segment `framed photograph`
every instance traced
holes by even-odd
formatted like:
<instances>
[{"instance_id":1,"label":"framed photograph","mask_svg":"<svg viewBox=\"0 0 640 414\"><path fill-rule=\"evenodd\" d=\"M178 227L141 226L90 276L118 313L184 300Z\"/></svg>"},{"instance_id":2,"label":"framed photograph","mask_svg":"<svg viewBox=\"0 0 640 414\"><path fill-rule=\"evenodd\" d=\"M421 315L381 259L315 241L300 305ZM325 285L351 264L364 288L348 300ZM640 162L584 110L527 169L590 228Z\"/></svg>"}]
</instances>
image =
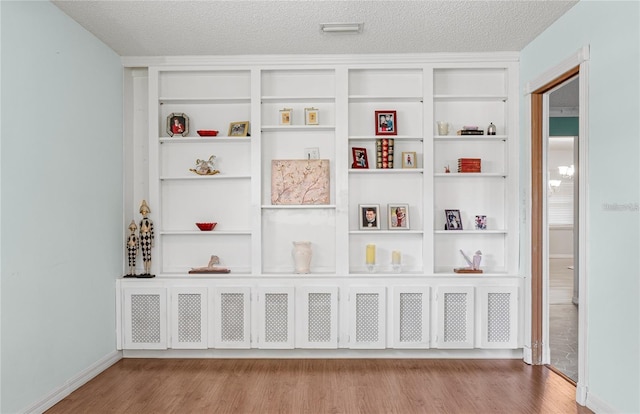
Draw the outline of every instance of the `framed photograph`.
<instances>
[{"instance_id":1,"label":"framed photograph","mask_svg":"<svg viewBox=\"0 0 640 414\"><path fill-rule=\"evenodd\" d=\"M308 125L317 125L319 124L318 119L318 109L316 108L310 107L312 108L305 108L305 124Z\"/></svg>"},{"instance_id":2,"label":"framed photograph","mask_svg":"<svg viewBox=\"0 0 640 414\"><path fill-rule=\"evenodd\" d=\"M375 204L368 205L361 204L359 207L359 216L360 230L379 230L380 228L379 205Z\"/></svg>"},{"instance_id":3,"label":"framed photograph","mask_svg":"<svg viewBox=\"0 0 640 414\"><path fill-rule=\"evenodd\" d=\"M230 123L229 129L228 136L234 136L243 137L248 136L249 126L249 121L243 121L239 122L234 122Z\"/></svg>"},{"instance_id":4,"label":"framed photograph","mask_svg":"<svg viewBox=\"0 0 640 414\"><path fill-rule=\"evenodd\" d=\"M475 226L476 230L487 230L486 215L476 215L475 218Z\"/></svg>"},{"instance_id":5,"label":"framed photograph","mask_svg":"<svg viewBox=\"0 0 640 414\"><path fill-rule=\"evenodd\" d=\"M397 119L395 110L376 110L375 115L376 135L397 135Z\"/></svg>"},{"instance_id":6,"label":"framed photograph","mask_svg":"<svg viewBox=\"0 0 640 414\"><path fill-rule=\"evenodd\" d=\"M284 108L280 110L280 125L291 125L292 109L290 108Z\"/></svg>"},{"instance_id":7,"label":"framed photograph","mask_svg":"<svg viewBox=\"0 0 640 414\"><path fill-rule=\"evenodd\" d=\"M460 212L459 210L451 210L447 209L445 212L446 219L445 230L463 230Z\"/></svg>"},{"instance_id":8,"label":"framed photograph","mask_svg":"<svg viewBox=\"0 0 640 414\"><path fill-rule=\"evenodd\" d=\"M402 152L402 168L415 168L417 167L416 156L416 152Z\"/></svg>"},{"instance_id":9,"label":"framed photograph","mask_svg":"<svg viewBox=\"0 0 640 414\"><path fill-rule=\"evenodd\" d=\"M187 115L183 113L171 113L167 118L167 131L168 135L172 137L175 135L187 136L189 129L189 119Z\"/></svg>"},{"instance_id":10,"label":"framed photograph","mask_svg":"<svg viewBox=\"0 0 640 414\"><path fill-rule=\"evenodd\" d=\"M388 226L389 230L409 230L409 204L388 204Z\"/></svg>"},{"instance_id":11,"label":"framed photograph","mask_svg":"<svg viewBox=\"0 0 640 414\"><path fill-rule=\"evenodd\" d=\"M352 147L352 155L353 159L352 168L361 169L369 169L368 161L367 152L366 148L360 148Z\"/></svg>"}]
</instances>

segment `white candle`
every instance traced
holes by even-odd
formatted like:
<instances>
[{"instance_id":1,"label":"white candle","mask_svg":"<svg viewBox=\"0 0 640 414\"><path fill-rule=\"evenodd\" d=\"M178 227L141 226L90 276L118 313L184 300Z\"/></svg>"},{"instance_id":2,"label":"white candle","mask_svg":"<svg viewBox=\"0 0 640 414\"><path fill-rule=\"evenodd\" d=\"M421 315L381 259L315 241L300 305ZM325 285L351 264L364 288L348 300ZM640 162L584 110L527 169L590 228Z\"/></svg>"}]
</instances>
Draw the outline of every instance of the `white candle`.
<instances>
[{"instance_id":1,"label":"white candle","mask_svg":"<svg viewBox=\"0 0 640 414\"><path fill-rule=\"evenodd\" d=\"M397 265L401 264L401 252L396 250L392 251L392 263L393 265Z\"/></svg>"},{"instance_id":2,"label":"white candle","mask_svg":"<svg viewBox=\"0 0 640 414\"><path fill-rule=\"evenodd\" d=\"M369 244L367 245L366 246L366 263L367 265L371 265L375 264L375 260L376 248L375 244Z\"/></svg>"}]
</instances>

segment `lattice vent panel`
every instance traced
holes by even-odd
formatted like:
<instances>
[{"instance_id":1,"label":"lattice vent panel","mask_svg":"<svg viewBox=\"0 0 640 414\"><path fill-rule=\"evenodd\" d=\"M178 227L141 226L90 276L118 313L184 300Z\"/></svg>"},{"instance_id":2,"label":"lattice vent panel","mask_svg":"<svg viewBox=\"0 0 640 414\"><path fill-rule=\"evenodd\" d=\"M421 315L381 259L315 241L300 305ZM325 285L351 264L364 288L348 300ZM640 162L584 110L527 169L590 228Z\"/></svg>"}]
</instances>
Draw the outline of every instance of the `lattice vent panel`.
<instances>
[{"instance_id":1,"label":"lattice vent panel","mask_svg":"<svg viewBox=\"0 0 640 414\"><path fill-rule=\"evenodd\" d=\"M399 338L401 342L418 342L422 341L422 302L423 298L421 293L400 293L400 327Z\"/></svg>"},{"instance_id":2,"label":"lattice vent panel","mask_svg":"<svg viewBox=\"0 0 640 414\"><path fill-rule=\"evenodd\" d=\"M265 295L265 342L287 342L288 338L288 294L275 294L269 293Z\"/></svg>"},{"instance_id":3,"label":"lattice vent panel","mask_svg":"<svg viewBox=\"0 0 640 414\"><path fill-rule=\"evenodd\" d=\"M160 305L160 296L156 294L133 294L131 297L131 333L132 343L159 343L161 336Z\"/></svg>"},{"instance_id":4,"label":"lattice vent panel","mask_svg":"<svg viewBox=\"0 0 640 414\"><path fill-rule=\"evenodd\" d=\"M201 312L201 294L178 294L178 342L191 342L196 343L201 341L202 334L201 329L201 321L202 317Z\"/></svg>"},{"instance_id":5,"label":"lattice vent panel","mask_svg":"<svg viewBox=\"0 0 640 414\"><path fill-rule=\"evenodd\" d=\"M511 317L510 312L510 293L488 293L488 311L487 342L509 342L511 334L510 329L510 321Z\"/></svg>"},{"instance_id":6,"label":"lattice vent panel","mask_svg":"<svg viewBox=\"0 0 640 414\"><path fill-rule=\"evenodd\" d=\"M377 342L379 337L378 327L379 313L378 315L379 303L379 295L374 293L368 294L356 294L356 342Z\"/></svg>"},{"instance_id":7,"label":"lattice vent panel","mask_svg":"<svg viewBox=\"0 0 640 414\"><path fill-rule=\"evenodd\" d=\"M310 293L308 296L308 342L327 342L331 341L331 293Z\"/></svg>"},{"instance_id":8,"label":"lattice vent panel","mask_svg":"<svg viewBox=\"0 0 640 414\"><path fill-rule=\"evenodd\" d=\"M463 342L467 340L467 320L466 316L467 312L467 293L444 293L444 342Z\"/></svg>"},{"instance_id":9,"label":"lattice vent panel","mask_svg":"<svg viewBox=\"0 0 640 414\"><path fill-rule=\"evenodd\" d=\"M245 340L244 335L244 294L240 293L223 293L220 295L221 325L221 342L240 342Z\"/></svg>"}]
</instances>

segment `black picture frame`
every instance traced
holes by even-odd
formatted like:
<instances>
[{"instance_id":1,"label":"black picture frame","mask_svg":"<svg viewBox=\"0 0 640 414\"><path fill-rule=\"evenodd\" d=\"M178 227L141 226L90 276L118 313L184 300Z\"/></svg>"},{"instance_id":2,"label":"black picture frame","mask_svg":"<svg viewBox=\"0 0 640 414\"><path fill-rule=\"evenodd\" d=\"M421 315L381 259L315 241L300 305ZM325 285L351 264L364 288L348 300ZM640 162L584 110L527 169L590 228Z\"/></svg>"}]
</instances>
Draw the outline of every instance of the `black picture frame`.
<instances>
[{"instance_id":1,"label":"black picture frame","mask_svg":"<svg viewBox=\"0 0 640 414\"><path fill-rule=\"evenodd\" d=\"M462 223L460 211L456 209L445 209L445 230L463 230L463 225Z\"/></svg>"}]
</instances>

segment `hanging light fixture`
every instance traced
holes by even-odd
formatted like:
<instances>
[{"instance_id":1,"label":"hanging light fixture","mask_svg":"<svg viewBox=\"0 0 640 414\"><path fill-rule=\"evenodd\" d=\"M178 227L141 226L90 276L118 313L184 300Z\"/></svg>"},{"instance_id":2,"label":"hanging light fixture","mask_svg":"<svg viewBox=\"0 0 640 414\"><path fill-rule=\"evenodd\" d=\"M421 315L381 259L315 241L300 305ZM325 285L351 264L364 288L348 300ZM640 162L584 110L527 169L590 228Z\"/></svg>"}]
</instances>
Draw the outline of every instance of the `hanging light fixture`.
<instances>
[{"instance_id":1,"label":"hanging light fixture","mask_svg":"<svg viewBox=\"0 0 640 414\"><path fill-rule=\"evenodd\" d=\"M559 173L562 178L571 179L573 178L575 171L574 165L569 165L571 166L559 166L558 169Z\"/></svg>"}]
</instances>

